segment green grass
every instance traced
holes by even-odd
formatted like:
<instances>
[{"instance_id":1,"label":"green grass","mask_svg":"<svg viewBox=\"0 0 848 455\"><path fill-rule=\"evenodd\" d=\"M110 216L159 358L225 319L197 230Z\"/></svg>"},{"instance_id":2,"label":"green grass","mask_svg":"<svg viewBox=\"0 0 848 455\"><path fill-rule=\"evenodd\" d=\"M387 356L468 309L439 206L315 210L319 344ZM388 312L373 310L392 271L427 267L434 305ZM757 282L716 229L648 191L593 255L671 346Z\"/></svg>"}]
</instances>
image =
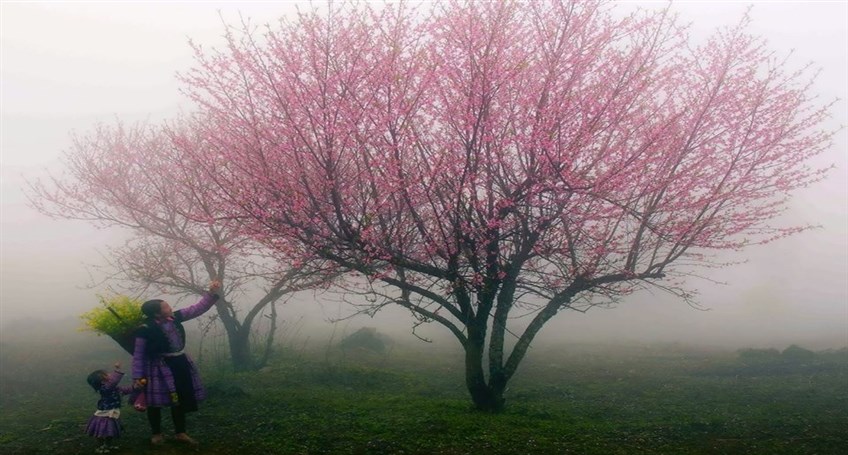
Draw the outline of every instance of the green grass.
<instances>
[{"instance_id":1,"label":"green grass","mask_svg":"<svg viewBox=\"0 0 848 455\"><path fill-rule=\"evenodd\" d=\"M496 415L473 411L463 384L461 355L419 347L395 349L385 357L366 353L327 356L322 352L281 352L267 371L237 374L219 370L203 372L211 396L189 420L190 433L203 443L195 453L224 454L606 454L655 453L661 454L712 453L813 454L845 453L848 448L848 358L844 352L821 354L801 365L772 360L770 364L747 365L731 352L702 352L674 347L570 347L533 350L507 391L507 411ZM108 365L119 351L92 351L93 343L77 345L82 352L64 351L61 355L45 346L5 345L2 350L3 386L0 413L0 454L92 453L95 442L80 433L97 397L83 382L90 368ZM132 454L193 452L172 442L158 449L149 447L145 416L125 407L123 418L126 428L119 453ZM167 412L163 428L171 429ZM97 340L98 346L112 340Z\"/></svg>"}]
</instances>

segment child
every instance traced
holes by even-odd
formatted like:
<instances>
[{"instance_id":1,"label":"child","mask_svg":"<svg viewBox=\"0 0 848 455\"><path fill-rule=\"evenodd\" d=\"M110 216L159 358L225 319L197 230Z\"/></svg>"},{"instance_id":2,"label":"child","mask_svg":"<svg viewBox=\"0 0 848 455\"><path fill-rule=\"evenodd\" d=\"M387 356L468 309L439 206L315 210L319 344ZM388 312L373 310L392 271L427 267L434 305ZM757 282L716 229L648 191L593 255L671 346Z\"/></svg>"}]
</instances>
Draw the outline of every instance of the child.
<instances>
[{"instance_id":1,"label":"child","mask_svg":"<svg viewBox=\"0 0 848 455\"><path fill-rule=\"evenodd\" d=\"M95 453L106 453L118 447L112 445L112 439L120 436L121 430L120 414L121 400L121 395L129 394L134 390L129 386L117 386L124 374L120 369L120 363L115 363L114 370L111 374L103 370L96 370L88 375L87 382L94 390L100 394L100 399L97 404L97 411L90 417L86 429L87 434L96 438L100 444Z\"/></svg>"}]
</instances>

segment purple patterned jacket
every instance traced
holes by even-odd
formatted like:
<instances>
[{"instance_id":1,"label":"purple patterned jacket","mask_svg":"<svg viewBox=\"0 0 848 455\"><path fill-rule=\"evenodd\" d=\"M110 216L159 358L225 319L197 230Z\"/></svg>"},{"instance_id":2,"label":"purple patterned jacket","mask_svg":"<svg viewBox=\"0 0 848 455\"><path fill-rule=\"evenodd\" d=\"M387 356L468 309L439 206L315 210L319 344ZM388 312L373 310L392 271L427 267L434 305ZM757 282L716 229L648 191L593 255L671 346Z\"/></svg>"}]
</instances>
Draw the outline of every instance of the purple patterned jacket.
<instances>
[{"instance_id":1,"label":"purple patterned jacket","mask_svg":"<svg viewBox=\"0 0 848 455\"><path fill-rule=\"evenodd\" d=\"M165 352L178 352L182 351L185 345L185 341L184 336L179 327L182 322L195 318L203 314L210 309L219 298L218 294L211 294L207 293L195 304L189 307L175 311L173 318L162 321L156 321L159 327L165 335L169 346ZM137 336L135 340L132 369L133 379L139 379L144 377L145 364L148 359L147 347L148 341L144 336Z\"/></svg>"}]
</instances>

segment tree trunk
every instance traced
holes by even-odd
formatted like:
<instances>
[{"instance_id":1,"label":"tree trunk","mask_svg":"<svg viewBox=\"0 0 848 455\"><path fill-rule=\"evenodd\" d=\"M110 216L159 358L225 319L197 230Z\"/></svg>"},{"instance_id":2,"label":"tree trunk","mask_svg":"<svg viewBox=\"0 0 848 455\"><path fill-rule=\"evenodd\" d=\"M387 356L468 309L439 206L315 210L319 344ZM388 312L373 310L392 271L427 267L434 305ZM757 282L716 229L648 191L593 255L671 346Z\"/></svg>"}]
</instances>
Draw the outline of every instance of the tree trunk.
<instances>
[{"instance_id":1,"label":"tree trunk","mask_svg":"<svg viewBox=\"0 0 848 455\"><path fill-rule=\"evenodd\" d=\"M465 346L465 355L466 385L476 409L480 411L494 413L500 412L504 409L505 401L503 397L504 384L487 384L483 371L483 341L478 337L470 337Z\"/></svg>"},{"instance_id":2,"label":"tree trunk","mask_svg":"<svg viewBox=\"0 0 848 455\"><path fill-rule=\"evenodd\" d=\"M240 324L230 303L222 298L216 304L219 317L225 329L227 336L231 358L232 368L237 372L250 371L258 369L253 359L250 341L250 330L252 320L246 320Z\"/></svg>"},{"instance_id":3,"label":"tree trunk","mask_svg":"<svg viewBox=\"0 0 848 455\"><path fill-rule=\"evenodd\" d=\"M277 318L276 303L271 303L270 327L269 332L266 338L265 347L264 351L260 360L256 365L257 368L261 368L266 366L273 348L273 343L277 328Z\"/></svg>"},{"instance_id":4,"label":"tree trunk","mask_svg":"<svg viewBox=\"0 0 848 455\"><path fill-rule=\"evenodd\" d=\"M481 384L478 383L473 386L469 385L469 389L475 409L479 411L493 413L498 413L504 410L505 404L505 400L503 397L503 390L498 390L487 385L485 383Z\"/></svg>"},{"instance_id":5,"label":"tree trunk","mask_svg":"<svg viewBox=\"0 0 848 455\"><path fill-rule=\"evenodd\" d=\"M250 371L256 369L251 350L249 332L249 327L243 327L228 337L229 341L232 365L235 372L239 372Z\"/></svg>"}]
</instances>

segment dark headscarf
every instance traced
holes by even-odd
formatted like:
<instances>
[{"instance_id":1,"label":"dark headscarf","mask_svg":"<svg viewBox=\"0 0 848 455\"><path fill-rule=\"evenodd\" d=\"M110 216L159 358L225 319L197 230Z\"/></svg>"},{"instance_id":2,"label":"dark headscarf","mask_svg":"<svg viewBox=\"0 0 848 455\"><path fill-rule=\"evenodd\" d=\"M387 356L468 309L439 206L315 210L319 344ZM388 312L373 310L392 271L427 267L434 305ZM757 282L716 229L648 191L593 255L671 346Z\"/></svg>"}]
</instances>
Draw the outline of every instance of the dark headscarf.
<instances>
[{"instance_id":1,"label":"dark headscarf","mask_svg":"<svg viewBox=\"0 0 848 455\"><path fill-rule=\"evenodd\" d=\"M155 317L160 313L163 300L159 299L154 299L146 301L142 304L141 309L142 313L149 319L153 319Z\"/></svg>"}]
</instances>

